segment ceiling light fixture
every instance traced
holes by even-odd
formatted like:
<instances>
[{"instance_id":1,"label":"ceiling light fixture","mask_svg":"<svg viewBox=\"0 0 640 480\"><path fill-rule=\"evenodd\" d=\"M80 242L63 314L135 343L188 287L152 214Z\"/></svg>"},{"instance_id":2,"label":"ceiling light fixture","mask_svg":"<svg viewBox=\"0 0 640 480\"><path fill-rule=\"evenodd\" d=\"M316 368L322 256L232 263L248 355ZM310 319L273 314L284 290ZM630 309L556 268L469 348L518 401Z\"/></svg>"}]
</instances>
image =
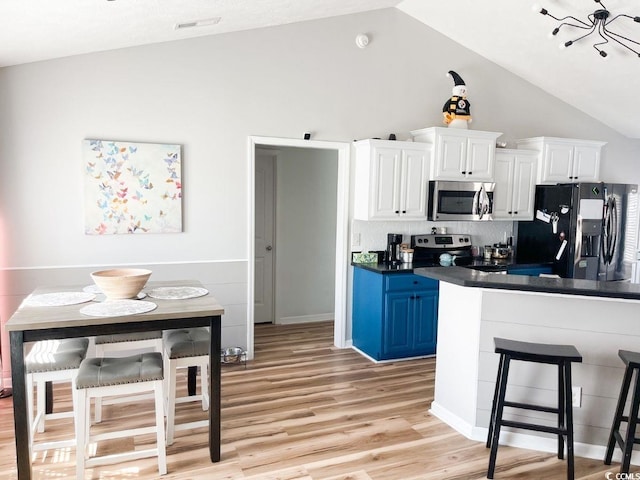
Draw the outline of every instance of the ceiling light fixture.
<instances>
[{"instance_id":1,"label":"ceiling light fixture","mask_svg":"<svg viewBox=\"0 0 640 480\"><path fill-rule=\"evenodd\" d=\"M593 0L603 8L597 10L587 16L588 22L580 20L573 16L566 16L562 18L558 18L550 14L546 9L536 5L532 7L535 12L548 16L561 23L550 33L553 36L557 35L561 28L565 26L588 30L585 34L561 44L561 48L568 47L580 40L594 33L598 34L602 41L594 43L593 48L598 51L601 57L606 58L608 54L601 47L612 41L620 45L640 57L640 52L637 51L640 43L627 37L609 30L609 25L620 17L632 19L635 23L640 23L640 16L633 16L625 14L619 14L612 17L610 12L602 2L601 0Z\"/></svg>"},{"instance_id":2,"label":"ceiling light fixture","mask_svg":"<svg viewBox=\"0 0 640 480\"><path fill-rule=\"evenodd\" d=\"M211 17L213 18L204 19L181 23L177 23L174 28L177 30L190 28L197 27L201 27L215 25L219 23L222 17Z\"/></svg>"}]
</instances>

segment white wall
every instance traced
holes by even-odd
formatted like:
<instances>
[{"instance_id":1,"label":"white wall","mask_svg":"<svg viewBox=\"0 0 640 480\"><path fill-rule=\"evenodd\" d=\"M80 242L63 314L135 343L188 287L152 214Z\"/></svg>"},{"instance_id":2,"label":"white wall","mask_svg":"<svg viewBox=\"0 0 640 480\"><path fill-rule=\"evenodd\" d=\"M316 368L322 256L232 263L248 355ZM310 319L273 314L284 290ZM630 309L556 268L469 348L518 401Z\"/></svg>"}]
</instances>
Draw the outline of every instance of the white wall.
<instances>
[{"instance_id":1,"label":"white wall","mask_svg":"<svg viewBox=\"0 0 640 480\"><path fill-rule=\"evenodd\" d=\"M334 311L335 261L338 157L336 151L312 149L282 148L278 156L276 196L277 209L276 220L276 323L287 323L333 319Z\"/></svg>"},{"instance_id":2,"label":"white wall","mask_svg":"<svg viewBox=\"0 0 640 480\"><path fill-rule=\"evenodd\" d=\"M230 263L246 273L248 220L247 139L249 135L301 138L305 131L314 131L314 139L344 141L395 134L406 139L412 130L441 124L441 106L450 95L452 83L444 74L451 69L458 71L469 85L475 129L505 132L505 141L544 134L609 141L603 164L606 180L640 182L640 142L625 139L607 127L451 41L394 8L296 24L85 55L0 69L0 265L5 269L0 300L0 315L5 321L16 306L16 300L37 285L55 283L58 268L77 266L82 272L98 265L124 265L128 264L207 265L216 275ZM83 234L81 142L88 138L183 144L184 232L180 234L96 237ZM20 291L10 288L21 268L29 268L29 283L20 283ZM366 49L358 49L353 39L360 32L370 33L372 41ZM186 273L198 274L199 269L187 269ZM8 349L3 349L6 370Z\"/></svg>"}]
</instances>

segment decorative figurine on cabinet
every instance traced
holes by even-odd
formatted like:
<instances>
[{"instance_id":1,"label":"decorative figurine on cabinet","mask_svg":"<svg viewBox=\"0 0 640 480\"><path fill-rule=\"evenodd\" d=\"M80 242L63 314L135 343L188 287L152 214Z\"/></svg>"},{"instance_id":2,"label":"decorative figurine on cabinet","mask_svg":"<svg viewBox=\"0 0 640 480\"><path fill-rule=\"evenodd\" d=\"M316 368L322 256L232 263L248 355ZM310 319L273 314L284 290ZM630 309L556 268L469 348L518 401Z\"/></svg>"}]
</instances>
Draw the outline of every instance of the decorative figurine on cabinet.
<instances>
[{"instance_id":1,"label":"decorative figurine on cabinet","mask_svg":"<svg viewBox=\"0 0 640 480\"><path fill-rule=\"evenodd\" d=\"M452 90L452 96L445 104L443 108L443 120L446 125L451 128L459 128L466 129L472 120L470 113L470 104L467 98L467 88L462 78L454 71L448 71L447 76L453 78L455 84Z\"/></svg>"}]
</instances>

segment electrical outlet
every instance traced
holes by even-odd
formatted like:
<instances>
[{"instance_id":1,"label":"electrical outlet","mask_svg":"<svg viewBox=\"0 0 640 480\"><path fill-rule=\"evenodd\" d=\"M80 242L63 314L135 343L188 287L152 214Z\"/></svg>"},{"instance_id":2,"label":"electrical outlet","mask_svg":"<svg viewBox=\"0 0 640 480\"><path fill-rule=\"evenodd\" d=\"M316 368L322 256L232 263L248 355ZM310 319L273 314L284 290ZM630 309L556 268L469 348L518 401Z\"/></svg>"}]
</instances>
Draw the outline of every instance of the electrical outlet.
<instances>
[{"instance_id":1,"label":"electrical outlet","mask_svg":"<svg viewBox=\"0 0 640 480\"><path fill-rule=\"evenodd\" d=\"M359 232L356 232L352 233L352 246L355 247L359 247L361 243L361 235Z\"/></svg>"},{"instance_id":2,"label":"electrical outlet","mask_svg":"<svg viewBox=\"0 0 640 480\"><path fill-rule=\"evenodd\" d=\"M580 408L581 406L581 387L579 386L573 386L572 389L572 406L576 408Z\"/></svg>"}]
</instances>

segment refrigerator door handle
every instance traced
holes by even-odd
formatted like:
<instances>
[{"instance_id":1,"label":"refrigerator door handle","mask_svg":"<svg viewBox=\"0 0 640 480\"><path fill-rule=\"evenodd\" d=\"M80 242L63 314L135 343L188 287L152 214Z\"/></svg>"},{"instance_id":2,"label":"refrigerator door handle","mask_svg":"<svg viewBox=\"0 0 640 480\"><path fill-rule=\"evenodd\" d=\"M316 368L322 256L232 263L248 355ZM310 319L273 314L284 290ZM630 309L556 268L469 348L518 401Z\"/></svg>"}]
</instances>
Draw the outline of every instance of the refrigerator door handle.
<instances>
[{"instance_id":1,"label":"refrigerator door handle","mask_svg":"<svg viewBox=\"0 0 640 480\"><path fill-rule=\"evenodd\" d=\"M615 251L617 240L617 225L618 221L617 216L617 205L614 197L610 196L606 202L603 223L602 244L602 255L604 264L609 265L613 258Z\"/></svg>"},{"instance_id":2,"label":"refrigerator door handle","mask_svg":"<svg viewBox=\"0 0 640 480\"><path fill-rule=\"evenodd\" d=\"M608 198L604 206L604 210L602 231L601 242L600 240L601 248L601 254L604 265L608 265L608 237L610 217L609 203Z\"/></svg>"},{"instance_id":3,"label":"refrigerator door handle","mask_svg":"<svg viewBox=\"0 0 640 480\"><path fill-rule=\"evenodd\" d=\"M612 222L612 234L610 239L609 260L609 264L613 260L618 240L618 218L617 203L615 197L612 197L611 204L611 209L610 213Z\"/></svg>"}]
</instances>

